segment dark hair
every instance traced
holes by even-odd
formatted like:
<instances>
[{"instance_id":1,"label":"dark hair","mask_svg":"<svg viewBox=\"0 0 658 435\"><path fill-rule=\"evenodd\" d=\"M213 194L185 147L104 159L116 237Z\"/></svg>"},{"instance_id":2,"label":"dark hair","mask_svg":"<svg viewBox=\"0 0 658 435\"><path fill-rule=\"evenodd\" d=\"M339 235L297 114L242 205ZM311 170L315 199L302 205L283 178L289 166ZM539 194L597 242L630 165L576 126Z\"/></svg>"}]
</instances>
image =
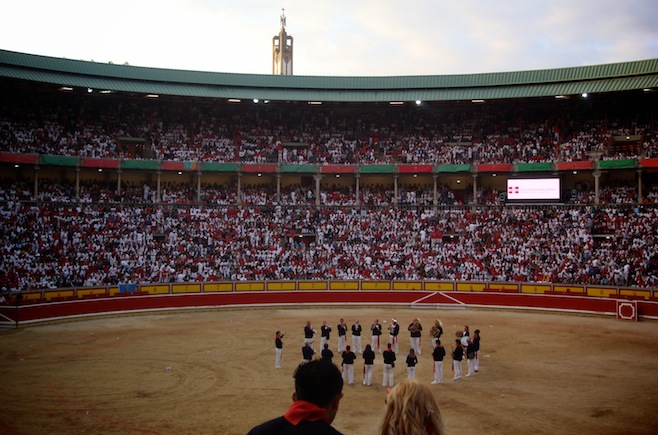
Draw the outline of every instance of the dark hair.
<instances>
[{"instance_id":1,"label":"dark hair","mask_svg":"<svg viewBox=\"0 0 658 435\"><path fill-rule=\"evenodd\" d=\"M328 406L334 398L342 392L343 384L342 374L336 365L329 361L320 359L300 364L297 368L293 376L295 380L295 389L297 400L303 400L314 404L322 408Z\"/></svg>"}]
</instances>

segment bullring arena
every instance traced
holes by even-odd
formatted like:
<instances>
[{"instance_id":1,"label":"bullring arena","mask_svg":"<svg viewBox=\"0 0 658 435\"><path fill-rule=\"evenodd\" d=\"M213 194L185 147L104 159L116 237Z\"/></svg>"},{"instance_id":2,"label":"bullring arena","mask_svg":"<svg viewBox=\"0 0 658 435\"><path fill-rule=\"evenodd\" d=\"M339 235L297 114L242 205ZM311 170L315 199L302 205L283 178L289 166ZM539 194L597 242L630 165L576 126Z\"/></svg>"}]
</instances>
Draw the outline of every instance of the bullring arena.
<instances>
[{"instance_id":1,"label":"bullring arena","mask_svg":"<svg viewBox=\"0 0 658 435\"><path fill-rule=\"evenodd\" d=\"M658 333L655 324L656 302L640 302L640 310L655 313L638 321L616 317L634 314L623 307L616 315L617 298L502 293L486 289L472 292L368 291L231 292L223 294L140 296L134 295L23 305L24 327L3 330L0 337L3 389L6 400L0 412L3 434L44 433L136 433L243 434L260 422L284 413L292 398L292 372L301 359L304 325L309 319L317 329L325 319L333 328L330 346L336 351L336 325L341 317L350 325L359 319L365 330L362 344L370 343L369 325L376 319L385 322L396 316L402 328L395 380L407 379L403 360L410 343L405 326L418 316L426 332L436 318L443 322L446 348L465 324L481 330L482 344L479 372L473 377L453 382L449 357L444 363L444 384L432 385L450 434L569 433L614 434L628 433L655 434L656 424ZM346 385L335 427L347 434L374 434L383 414L385 389L382 385L382 359L377 354L373 387L362 386L362 358L355 365L355 385ZM433 379L429 339L424 333L416 378L429 384ZM274 333L278 328L285 333L282 369L274 369ZM17 316L16 307L2 307L3 317ZM39 321L31 316L54 316Z\"/></svg>"},{"instance_id":2,"label":"bullring arena","mask_svg":"<svg viewBox=\"0 0 658 435\"><path fill-rule=\"evenodd\" d=\"M551 70L453 76L368 78L280 77L164 70L59 59L0 50L0 280L0 367L3 401L0 411L1 434L243 434L258 423L285 413L291 401L293 371L300 361L304 324L328 322L334 329L330 343L335 353L337 320L361 321L368 344L370 323L398 318L402 328L395 382L407 378L403 358L410 344L405 325L418 316L424 328L417 379L428 384L433 380L428 331L434 320L442 320L446 349L465 325L481 331L480 371L474 376L453 382L449 356L444 363L444 384L432 385L449 434L654 434L658 429L656 409L658 398L658 178L658 60ZM346 385L335 427L345 434L377 434L387 391L381 386L382 358L376 355L374 386L361 386L363 359L356 359L356 385ZM282 368L274 368L274 333L285 332Z\"/></svg>"}]
</instances>

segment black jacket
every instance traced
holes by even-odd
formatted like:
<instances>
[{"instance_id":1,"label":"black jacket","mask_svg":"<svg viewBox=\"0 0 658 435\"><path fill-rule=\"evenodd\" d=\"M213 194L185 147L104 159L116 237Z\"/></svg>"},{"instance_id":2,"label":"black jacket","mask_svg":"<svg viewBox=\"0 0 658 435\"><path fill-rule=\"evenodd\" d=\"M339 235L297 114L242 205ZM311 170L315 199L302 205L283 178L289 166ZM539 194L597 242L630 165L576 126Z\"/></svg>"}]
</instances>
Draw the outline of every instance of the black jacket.
<instances>
[{"instance_id":1,"label":"black jacket","mask_svg":"<svg viewBox=\"0 0 658 435\"><path fill-rule=\"evenodd\" d=\"M303 421L296 426L294 426L282 416L281 416L255 427L250 431L249 430L248 435L343 435L324 421L315 421L313 422Z\"/></svg>"}]
</instances>

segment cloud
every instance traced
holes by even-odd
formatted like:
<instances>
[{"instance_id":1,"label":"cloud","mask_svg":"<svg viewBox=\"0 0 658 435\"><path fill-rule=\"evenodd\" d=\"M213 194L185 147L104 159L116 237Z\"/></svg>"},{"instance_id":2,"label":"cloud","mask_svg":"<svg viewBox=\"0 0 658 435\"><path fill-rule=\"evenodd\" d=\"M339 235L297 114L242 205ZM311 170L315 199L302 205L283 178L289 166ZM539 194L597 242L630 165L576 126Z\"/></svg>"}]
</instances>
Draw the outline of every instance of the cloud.
<instances>
[{"instance_id":1,"label":"cloud","mask_svg":"<svg viewBox=\"0 0 658 435\"><path fill-rule=\"evenodd\" d=\"M281 7L285 7L288 33L294 37L294 71L296 75L359 76L457 74L551 68L658 58L658 10L654 0L555 0L548 2L533 0L466 0L459 2L432 0L377 0L317 2L286 0L278 4L263 0L244 0L240 2L219 2L207 0L117 0L105 3L76 0L21 0L8 9L0 33L4 49L60 57L156 67L228 72L271 74L272 38L278 33Z\"/></svg>"}]
</instances>

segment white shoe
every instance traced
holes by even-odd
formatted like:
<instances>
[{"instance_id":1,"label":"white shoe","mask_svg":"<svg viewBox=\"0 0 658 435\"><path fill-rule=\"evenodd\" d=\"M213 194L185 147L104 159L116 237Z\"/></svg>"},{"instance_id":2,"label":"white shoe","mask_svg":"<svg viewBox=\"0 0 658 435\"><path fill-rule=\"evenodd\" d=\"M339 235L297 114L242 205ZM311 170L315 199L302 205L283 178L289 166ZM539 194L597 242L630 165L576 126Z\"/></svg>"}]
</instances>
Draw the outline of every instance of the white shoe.
<instances>
[{"instance_id":1,"label":"white shoe","mask_svg":"<svg viewBox=\"0 0 658 435\"><path fill-rule=\"evenodd\" d=\"M440 383L436 380L435 380L430 383L432 384L436 384Z\"/></svg>"}]
</instances>

